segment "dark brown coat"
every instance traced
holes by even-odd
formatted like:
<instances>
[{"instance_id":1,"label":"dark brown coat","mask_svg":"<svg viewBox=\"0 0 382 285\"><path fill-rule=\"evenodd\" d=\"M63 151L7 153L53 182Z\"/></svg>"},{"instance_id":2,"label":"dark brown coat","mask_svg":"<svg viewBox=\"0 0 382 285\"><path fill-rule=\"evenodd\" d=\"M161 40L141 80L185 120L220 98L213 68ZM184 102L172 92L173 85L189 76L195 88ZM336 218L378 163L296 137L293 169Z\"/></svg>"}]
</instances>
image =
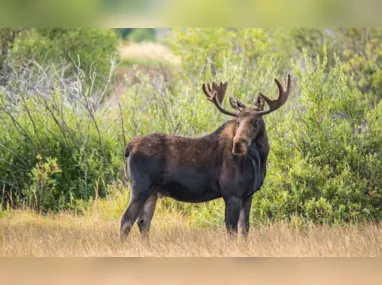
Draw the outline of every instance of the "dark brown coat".
<instances>
[{"instance_id":1,"label":"dark brown coat","mask_svg":"<svg viewBox=\"0 0 382 285\"><path fill-rule=\"evenodd\" d=\"M220 104L223 100L227 84L213 84L213 88L203 85L203 89L208 99L214 103L220 111L236 118L225 123L212 133L200 138L190 138L157 133L134 138L127 146L125 154L127 167L132 181L132 187L129 205L121 218L121 241L126 238L132 226L137 219L139 228L143 236L148 233L158 197L167 196L183 202L204 202L223 197L226 206L225 217L226 226L229 233L237 233L239 223L245 236L249 230L249 215L253 194L260 189L264 181L268 154L270 149L264 121L262 116L280 107L276 102L286 101L290 88L290 75L286 92L277 81L280 91L278 99L272 101L260 93L261 97L269 104L271 110L263 111L264 101L259 100L256 108L247 107L231 96L231 106L239 112L232 113L223 109Z\"/></svg>"}]
</instances>

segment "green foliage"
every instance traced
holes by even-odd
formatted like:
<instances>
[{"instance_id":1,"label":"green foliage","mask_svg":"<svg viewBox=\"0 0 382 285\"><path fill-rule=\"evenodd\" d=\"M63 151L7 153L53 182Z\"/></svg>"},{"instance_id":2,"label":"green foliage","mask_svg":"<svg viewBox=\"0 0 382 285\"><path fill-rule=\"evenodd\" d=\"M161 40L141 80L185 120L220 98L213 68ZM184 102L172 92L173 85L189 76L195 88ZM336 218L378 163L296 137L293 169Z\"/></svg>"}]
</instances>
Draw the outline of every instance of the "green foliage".
<instances>
[{"instance_id":1,"label":"green foliage","mask_svg":"<svg viewBox=\"0 0 382 285\"><path fill-rule=\"evenodd\" d=\"M116 30L118 34L121 34L119 35L123 38L121 39L126 39L126 37L135 29L133 28L117 28Z\"/></svg>"},{"instance_id":2,"label":"green foliage","mask_svg":"<svg viewBox=\"0 0 382 285\"><path fill-rule=\"evenodd\" d=\"M352 77L346 75L342 63L337 59L336 66L326 71L327 58L312 61L305 52L305 68L295 65L294 70L297 75L301 94L296 100L295 107L289 110L281 125L276 121L271 120L268 129L271 139L271 150L268 175L264 187L254 199L254 216L258 219L288 219L292 216L300 216L315 222L356 222L382 219L382 188L380 183L382 170L381 165L382 133L380 127L381 109L371 109L367 107L365 96L358 90Z\"/></svg>"},{"instance_id":3,"label":"green foliage","mask_svg":"<svg viewBox=\"0 0 382 285\"><path fill-rule=\"evenodd\" d=\"M118 175L123 163L120 158L122 152L108 124L104 124L104 118L100 109L91 105L91 100L101 101L99 97L92 96L86 97L90 90L81 85L81 79L68 86L61 86L56 82L53 89L48 86L43 88L36 94L19 86L19 91L10 96L1 95L0 100L0 134L0 184L6 191L5 198L11 199L12 194L14 200L40 210L59 210L72 207L77 199L87 200L91 197L106 195L106 185L115 179ZM38 154L47 159L45 163L35 158ZM11 85L19 82L11 80Z\"/></svg>"},{"instance_id":4,"label":"green foliage","mask_svg":"<svg viewBox=\"0 0 382 285\"><path fill-rule=\"evenodd\" d=\"M184 77L194 81L199 79L208 80L222 72L225 58L230 57L237 63L242 62L247 65L258 66L267 69L267 64L271 64L272 59L278 61L281 70L291 70L290 57L297 61L302 60L302 53L304 48L311 59L317 56L323 57L323 47L326 46L328 57L328 63L326 67L326 72L336 65L335 52L343 63L344 70L347 75L354 75L358 86L363 93L367 94L369 102L376 105L382 97L381 69L382 63L382 29L316 29L303 28L283 29L232 29L220 28L194 29L175 29L174 34L170 42L174 52L181 57L185 74ZM282 75L279 71L277 75Z\"/></svg>"},{"instance_id":5,"label":"green foliage","mask_svg":"<svg viewBox=\"0 0 382 285\"><path fill-rule=\"evenodd\" d=\"M0 76L4 72L4 68L7 60L9 51L12 47L15 38L19 31L18 29L4 28L6 29L0 29Z\"/></svg>"},{"instance_id":6,"label":"green foliage","mask_svg":"<svg viewBox=\"0 0 382 285\"><path fill-rule=\"evenodd\" d=\"M23 192L28 207L44 210L48 210L51 206L57 204L60 206L64 200L64 196L63 192L58 193L56 188L57 184L57 180L55 178L58 174L62 172L57 163L57 159L52 159L48 157L45 162L42 161L43 159L41 155L36 156L37 161L36 166L32 169L30 175L31 185L26 185Z\"/></svg>"},{"instance_id":7,"label":"green foliage","mask_svg":"<svg viewBox=\"0 0 382 285\"><path fill-rule=\"evenodd\" d=\"M368 95L368 100L376 105L378 101L382 99L382 29L351 29L342 31L344 35L343 54L344 67L347 72L354 73L357 75L357 84L361 91Z\"/></svg>"},{"instance_id":8,"label":"green foliage","mask_svg":"<svg viewBox=\"0 0 382 285\"><path fill-rule=\"evenodd\" d=\"M113 29L75 29L53 28L51 29L30 29L26 30L16 38L12 50L12 57L13 61L24 63L25 59L30 60L34 60L41 65L46 65L51 62L60 64L63 62L69 63L68 68L65 73L65 76L72 74L74 69L79 68L88 74L96 73L95 75L99 78L96 82L96 87L103 86L109 75L111 58L116 56L119 40L117 35ZM90 79L86 83L91 84ZM76 65L71 64L75 61Z\"/></svg>"},{"instance_id":9,"label":"green foliage","mask_svg":"<svg viewBox=\"0 0 382 285\"><path fill-rule=\"evenodd\" d=\"M209 28L195 28L193 29L175 29L174 34L170 41L172 47L175 54L181 57L183 66L188 78L192 80L209 80L211 76L214 77L218 74L223 72L224 68L224 60L228 57L232 58L236 63L249 64L254 64L260 58L267 54L268 42L268 35L261 29L235 29L219 28L215 29Z\"/></svg>"},{"instance_id":10,"label":"green foliage","mask_svg":"<svg viewBox=\"0 0 382 285\"><path fill-rule=\"evenodd\" d=\"M326 44L328 57L327 72L329 68L334 67L336 63L334 54L337 54L343 64L344 72L348 75L354 75L358 87L367 97L368 101L374 105L377 104L382 97L382 78L381 74L382 60L382 31L380 28L350 29L316 29L296 28L295 29L281 30L271 31L272 36L277 52L288 57L300 58L301 52L305 49L308 55L313 58L318 55L323 57L323 46Z\"/></svg>"},{"instance_id":11,"label":"green foliage","mask_svg":"<svg viewBox=\"0 0 382 285\"><path fill-rule=\"evenodd\" d=\"M140 28L136 29L133 29L126 37L127 40L130 41L137 42L154 41L155 39L155 29L149 28Z\"/></svg>"}]
</instances>

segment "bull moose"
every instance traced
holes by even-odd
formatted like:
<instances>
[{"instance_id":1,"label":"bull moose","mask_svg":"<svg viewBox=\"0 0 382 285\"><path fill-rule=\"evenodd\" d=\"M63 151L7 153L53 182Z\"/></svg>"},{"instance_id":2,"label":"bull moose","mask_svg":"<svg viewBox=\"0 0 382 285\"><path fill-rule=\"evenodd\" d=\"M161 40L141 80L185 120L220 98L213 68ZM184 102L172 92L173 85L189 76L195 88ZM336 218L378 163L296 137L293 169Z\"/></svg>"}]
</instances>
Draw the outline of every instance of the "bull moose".
<instances>
[{"instance_id":1,"label":"bull moose","mask_svg":"<svg viewBox=\"0 0 382 285\"><path fill-rule=\"evenodd\" d=\"M291 74L285 79L286 89L275 79L279 94L277 99L270 99L260 92L255 107L248 107L231 95L229 101L235 112L225 110L221 105L225 96L227 83L202 84L202 89L208 100L212 102L219 111L235 118L224 123L215 132L199 138L190 138L157 133L136 137L127 145L125 153L126 163L131 179L131 194L129 203L120 220L120 236L121 242L125 240L136 220L140 231L143 237L148 237L151 221L153 217L158 197L168 196L179 201L195 203L204 202L223 197L225 204L225 224L229 236L236 236L239 227L243 235L247 236L249 229L249 218L253 194L260 189L266 175L268 154L270 149L263 116L280 108L288 99L291 88ZM264 101L268 104L269 109L264 110Z\"/></svg>"}]
</instances>

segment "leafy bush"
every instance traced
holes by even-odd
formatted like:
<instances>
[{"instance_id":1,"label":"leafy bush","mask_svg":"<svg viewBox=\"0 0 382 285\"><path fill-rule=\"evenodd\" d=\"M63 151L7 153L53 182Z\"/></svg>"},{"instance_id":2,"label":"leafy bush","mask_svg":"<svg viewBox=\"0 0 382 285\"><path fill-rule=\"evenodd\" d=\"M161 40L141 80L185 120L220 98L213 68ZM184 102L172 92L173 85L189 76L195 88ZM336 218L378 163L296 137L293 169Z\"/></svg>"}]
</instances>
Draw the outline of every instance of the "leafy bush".
<instances>
[{"instance_id":1,"label":"leafy bush","mask_svg":"<svg viewBox=\"0 0 382 285\"><path fill-rule=\"evenodd\" d=\"M23 31L14 41L11 53L11 60L18 64L25 64L30 66L30 60L38 62L41 65L46 65L52 63L62 66L62 62L68 64L67 68L64 72L64 76L71 75L76 68L78 67L88 74L93 74L99 78L95 83L95 88L104 86L109 76L111 58L116 56L119 40L115 31L111 29L76 29L55 28L51 29L28 29ZM85 82L90 84L90 79ZM74 61L77 65L72 65Z\"/></svg>"},{"instance_id":2,"label":"leafy bush","mask_svg":"<svg viewBox=\"0 0 382 285\"><path fill-rule=\"evenodd\" d=\"M347 72L356 74L357 85L363 93L368 94L368 100L374 105L378 103L382 98L382 29L350 29L342 31L344 36L343 45L342 59L344 62L344 68Z\"/></svg>"},{"instance_id":3,"label":"leafy bush","mask_svg":"<svg viewBox=\"0 0 382 285\"><path fill-rule=\"evenodd\" d=\"M305 52L305 68L295 65L294 70L298 77L300 96L296 99L294 108L289 109L281 123L271 120L268 130L271 138L271 147L269 171L264 187L254 199L254 217L261 219L289 219L293 216L300 216L316 222L330 222L378 220L382 219L382 188L380 182L382 178L381 158L382 140L381 128L377 126L382 115L380 106L371 110L366 103L365 97L357 88L354 80L344 72L343 64L337 59L337 64L326 73L327 58L312 61ZM294 91L295 97L298 91Z\"/></svg>"},{"instance_id":4,"label":"leafy bush","mask_svg":"<svg viewBox=\"0 0 382 285\"><path fill-rule=\"evenodd\" d=\"M36 166L31 170L30 177L32 183L24 188L23 194L27 203L26 205L32 208L36 209L40 209L44 211L49 209L53 205L57 204L60 206L64 201L64 197L63 193L57 193L56 185L57 183L55 176L60 173L61 173L61 169L57 165L57 159L52 159L48 157L45 162L42 161L43 159L41 155L36 156L37 161Z\"/></svg>"},{"instance_id":5,"label":"leafy bush","mask_svg":"<svg viewBox=\"0 0 382 285\"><path fill-rule=\"evenodd\" d=\"M15 77L10 78L8 86L0 97L0 155L0 185L5 188L7 197L13 196L14 200L40 210L60 210L75 205L75 199L88 199L97 195L106 196L106 184L114 180L122 167L121 155L123 151L114 137L109 124L105 124L100 104L104 94L92 93L90 89L84 86L82 77L77 74L72 78L61 78L59 74L50 69L44 70L39 73L23 78L21 71L12 66L15 71ZM85 76L81 70L78 72Z\"/></svg>"},{"instance_id":6,"label":"leafy bush","mask_svg":"<svg viewBox=\"0 0 382 285\"><path fill-rule=\"evenodd\" d=\"M208 80L220 73L224 70L224 61L227 57L232 58L238 64L256 64L257 60L262 58L263 63L269 46L269 42L268 35L261 29L232 29L220 28L214 29L210 28L198 29L175 29L174 34L170 41L172 47L175 54L181 57L184 70L186 77L193 81L198 80ZM228 70L225 71L227 76Z\"/></svg>"}]
</instances>

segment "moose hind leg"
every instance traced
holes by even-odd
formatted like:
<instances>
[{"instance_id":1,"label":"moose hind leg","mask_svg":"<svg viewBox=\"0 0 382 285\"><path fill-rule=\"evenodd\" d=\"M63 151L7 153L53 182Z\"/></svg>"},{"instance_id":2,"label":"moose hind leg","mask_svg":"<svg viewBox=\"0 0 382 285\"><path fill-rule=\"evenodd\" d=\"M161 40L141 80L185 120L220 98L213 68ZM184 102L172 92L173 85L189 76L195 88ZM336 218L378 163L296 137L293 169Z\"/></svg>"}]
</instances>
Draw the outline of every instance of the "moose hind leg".
<instances>
[{"instance_id":1,"label":"moose hind leg","mask_svg":"<svg viewBox=\"0 0 382 285\"><path fill-rule=\"evenodd\" d=\"M127 237L132 227L137 219L143 208L145 203L149 196L149 189L150 185L148 181L144 182L144 183L140 182L140 183L133 182L132 186L131 195L130 201L128 206L122 216L120 222L120 239L122 243Z\"/></svg>"},{"instance_id":2,"label":"moose hind leg","mask_svg":"<svg viewBox=\"0 0 382 285\"><path fill-rule=\"evenodd\" d=\"M158 198L157 193L152 193L145 203L141 212L139 216L138 221L137 223L141 234L143 238L148 238L148 236L150 229L151 222L154 214L157 201Z\"/></svg>"}]
</instances>

